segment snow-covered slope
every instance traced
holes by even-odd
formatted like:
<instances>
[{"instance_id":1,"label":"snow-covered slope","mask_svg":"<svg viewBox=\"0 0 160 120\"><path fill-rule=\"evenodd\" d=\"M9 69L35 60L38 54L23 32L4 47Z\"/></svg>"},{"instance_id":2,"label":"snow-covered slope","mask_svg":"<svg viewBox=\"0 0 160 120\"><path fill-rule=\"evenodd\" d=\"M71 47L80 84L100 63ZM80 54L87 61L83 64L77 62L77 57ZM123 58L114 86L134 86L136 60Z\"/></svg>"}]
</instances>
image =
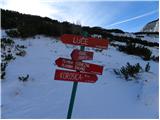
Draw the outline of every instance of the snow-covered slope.
<instances>
[{"instance_id":1,"label":"snow-covered slope","mask_svg":"<svg viewBox=\"0 0 160 120\"><path fill-rule=\"evenodd\" d=\"M157 34L149 34L141 33L137 34L131 33L111 33L112 35L122 37L120 36L125 37L138 38L139 39L150 42L154 42L159 43L159 35Z\"/></svg>"},{"instance_id":2,"label":"snow-covered slope","mask_svg":"<svg viewBox=\"0 0 160 120\"><path fill-rule=\"evenodd\" d=\"M159 43L159 35L151 35L141 34L142 37L138 37L141 38L143 40L151 42L154 42Z\"/></svg>"},{"instance_id":3,"label":"snow-covered slope","mask_svg":"<svg viewBox=\"0 0 160 120\"><path fill-rule=\"evenodd\" d=\"M16 59L10 62L9 63L6 69L6 78L1 82L2 86L2 91L1 95L2 97L1 110L2 114L2 118L56 118L66 118L67 114L72 87L73 82L58 81L54 80L54 74L56 69L63 69L59 68L55 65L55 60L60 57L70 58L70 54L74 48L80 48L73 46L64 44L60 42L56 39L42 36L36 36L35 38L21 39L14 39L15 44L23 45L27 47L26 50L27 54L23 57L16 56ZM128 55L118 51L114 47L110 46L107 50L103 50L102 52L96 52L91 48L87 48L85 50L94 51L94 57L92 61L86 61L88 62L98 64L104 66L103 75L98 76L98 81L95 83L79 83L78 86L72 118L106 118L104 119L111 118L158 118L158 73L158 63L153 61L149 61L151 68L150 72L140 73L137 81L127 81L123 79L116 76L113 70L119 68L129 62L132 64L139 63L144 68L147 62L136 56ZM25 82L20 81L18 77L29 74L29 79ZM2 32L2 37L6 35ZM158 51L154 54L158 55Z\"/></svg>"},{"instance_id":4,"label":"snow-covered slope","mask_svg":"<svg viewBox=\"0 0 160 120\"><path fill-rule=\"evenodd\" d=\"M150 22L145 25L141 31L142 32L159 32L159 19L156 20L151 22Z\"/></svg>"}]
</instances>

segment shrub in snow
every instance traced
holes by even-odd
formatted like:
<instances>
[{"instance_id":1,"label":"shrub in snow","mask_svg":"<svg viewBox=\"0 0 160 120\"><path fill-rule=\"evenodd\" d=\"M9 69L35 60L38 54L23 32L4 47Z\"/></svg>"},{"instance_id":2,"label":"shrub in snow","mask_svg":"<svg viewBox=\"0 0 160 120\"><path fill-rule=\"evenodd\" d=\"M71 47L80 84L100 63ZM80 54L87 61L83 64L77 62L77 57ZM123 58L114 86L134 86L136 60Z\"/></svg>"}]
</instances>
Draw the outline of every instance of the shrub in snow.
<instances>
[{"instance_id":1,"label":"shrub in snow","mask_svg":"<svg viewBox=\"0 0 160 120\"><path fill-rule=\"evenodd\" d=\"M149 72L150 70L150 66L149 62L148 62L145 67L145 69L142 69L142 68L139 63L135 64L136 65L132 65L129 63L128 62L126 66L123 66L119 69L115 69L113 70L116 75L119 75L123 77L127 80L131 80L128 78L134 78L135 79L138 74L138 73L142 72L146 71L144 72Z\"/></svg>"},{"instance_id":2,"label":"shrub in snow","mask_svg":"<svg viewBox=\"0 0 160 120\"><path fill-rule=\"evenodd\" d=\"M121 75L127 80L129 80L130 76L132 78L136 78L137 74L142 71L142 67L138 64L140 63L134 64L136 65L132 65L129 63L128 62L126 66L122 66L119 71L118 69L116 69L118 70L114 69L114 73L117 75Z\"/></svg>"},{"instance_id":3,"label":"shrub in snow","mask_svg":"<svg viewBox=\"0 0 160 120\"><path fill-rule=\"evenodd\" d=\"M3 70L1 73L1 79L4 79L6 74L5 70L4 72Z\"/></svg>"},{"instance_id":4,"label":"shrub in snow","mask_svg":"<svg viewBox=\"0 0 160 120\"><path fill-rule=\"evenodd\" d=\"M7 35L10 37L20 37L20 33L16 30L8 30L10 31L6 31Z\"/></svg>"},{"instance_id":5,"label":"shrub in snow","mask_svg":"<svg viewBox=\"0 0 160 120\"><path fill-rule=\"evenodd\" d=\"M149 61L145 67L145 71L148 72L149 72L150 68L150 66Z\"/></svg>"},{"instance_id":6,"label":"shrub in snow","mask_svg":"<svg viewBox=\"0 0 160 120\"><path fill-rule=\"evenodd\" d=\"M151 58L152 53L149 49L145 47L140 45L136 46L136 44L130 43L129 43L125 46L119 46L118 50L119 48L119 51L122 51L128 54L140 56L141 57L145 60L150 60Z\"/></svg>"},{"instance_id":7,"label":"shrub in snow","mask_svg":"<svg viewBox=\"0 0 160 120\"><path fill-rule=\"evenodd\" d=\"M25 56L26 55L26 51L21 49L28 48L23 45L17 45L15 46L16 50L18 50L18 52L16 54L16 55L21 56Z\"/></svg>"},{"instance_id":8,"label":"shrub in snow","mask_svg":"<svg viewBox=\"0 0 160 120\"><path fill-rule=\"evenodd\" d=\"M26 51L23 50L18 52L17 51L16 55L21 56L25 56L26 55Z\"/></svg>"},{"instance_id":9,"label":"shrub in snow","mask_svg":"<svg viewBox=\"0 0 160 120\"><path fill-rule=\"evenodd\" d=\"M4 51L5 50L6 46L2 41L1 39L1 47Z\"/></svg>"},{"instance_id":10,"label":"shrub in snow","mask_svg":"<svg viewBox=\"0 0 160 120\"><path fill-rule=\"evenodd\" d=\"M18 77L19 80L24 82L28 81L29 75L27 74L26 76L22 76Z\"/></svg>"},{"instance_id":11,"label":"shrub in snow","mask_svg":"<svg viewBox=\"0 0 160 120\"><path fill-rule=\"evenodd\" d=\"M154 56L150 57L153 59L151 60L158 62L159 60L159 56L152 55Z\"/></svg>"},{"instance_id":12,"label":"shrub in snow","mask_svg":"<svg viewBox=\"0 0 160 120\"><path fill-rule=\"evenodd\" d=\"M1 79L5 79L4 78L6 74L5 69L6 71L7 63L8 62L3 62L5 63L1 63Z\"/></svg>"},{"instance_id":13,"label":"shrub in snow","mask_svg":"<svg viewBox=\"0 0 160 120\"><path fill-rule=\"evenodd\" d=\"M9 48L7 52L10 53L11 53L11 49Z\"/></svg>"},{"instance_id":14,"label":"shrub in snow","mask_svg":"<svg viewBox=\"0 0 160 120\"><path fill-rule=\"evenodd\" d=\"M28 48L26 46L22 45L16 45L16 48L23 48L21 49Z\"/></svg>"},{"instance_id":15,"label":"shrub in snow","mask_svg":"<svg viewBox=\"0 0 160 120\"><path fill-rule=\"evenodd\" d=\"M2 38L1 40L1 44L5 45L9 45L9 46L14 44L15 43L12 39L8 38Z\"/></svg>"},{"instance_id":16,"label":"shrub in snow","mask_svg":"<svg viewBox=\"0 0 160 120\"><path fill-rule=\"evenodd\" d=\"M4 56L4 61L16 60L15 59L15 58L12 54L8 54Z\"/></svg>"},{"instance_id":17,"label":"shrub in snow","mask_svg":"<svg viewBox=\"0 0 160 120\"><path fill-rule=\"evenodd\" d=\"M154 46L158 47L159 45L159 44L155 42L151 42L144 40L139 39L141 38L136 38L124 36L111 35L113 36L107 35L107 38L109 38L114 41L123 42L127 43L128 42L137 43L145 46L154 47Z\"/></svg>"},{"instance_id":18,"label":"shrub in snow","mask_svg":"<svg viewBox=\"0 0 160 120\"><path fill-rule=\"evenodd\" d=\"M120 74L119 70L113 69L113 70L116 75L120 75Z\"/></svg>"}]
</instances>

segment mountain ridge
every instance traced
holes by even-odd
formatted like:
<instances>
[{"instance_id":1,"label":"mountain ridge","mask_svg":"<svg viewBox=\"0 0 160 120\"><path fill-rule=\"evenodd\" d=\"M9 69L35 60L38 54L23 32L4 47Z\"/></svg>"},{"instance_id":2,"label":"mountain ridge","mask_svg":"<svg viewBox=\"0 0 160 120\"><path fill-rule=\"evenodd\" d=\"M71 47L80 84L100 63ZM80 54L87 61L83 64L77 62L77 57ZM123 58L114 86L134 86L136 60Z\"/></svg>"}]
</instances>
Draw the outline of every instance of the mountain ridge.
<instances>
[{"instance_id":1,"label":"mountain ridge","mask_svg":"<svg viewBox=\"0 0 160 120\"><path fill-rule=\"evenodd\" d=\"M142 28L141 32L159 32L159 18L157 19L152 21L148 23Z\"/></svg>"}]
</instances>

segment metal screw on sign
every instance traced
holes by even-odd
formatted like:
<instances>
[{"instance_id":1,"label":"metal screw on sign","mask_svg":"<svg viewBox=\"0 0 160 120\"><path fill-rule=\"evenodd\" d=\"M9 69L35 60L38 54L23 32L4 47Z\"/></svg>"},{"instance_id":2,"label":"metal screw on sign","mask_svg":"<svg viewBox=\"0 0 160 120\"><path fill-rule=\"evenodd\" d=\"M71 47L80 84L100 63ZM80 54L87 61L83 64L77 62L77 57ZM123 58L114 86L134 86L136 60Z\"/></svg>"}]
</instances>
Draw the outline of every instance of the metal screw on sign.
<instances>
[{"instance_id":1,"label":"metal screw on sign","mask_svg":"<svg viewBox=\"0 0 160 120\"><path fill-rule=\"evenodd\" d=\"M69 109L68 110L67 119L71 119L73 109L74 103L75 98L78 84L78 82L74 82L73 85L72 92L70 100ZM82 35L85 37L89 36L88 35L88 33L84 31L83 33L82 31ZM80 46L80 50L83 51L85 50L85 46Z\"/></svg>"}]
</instances>

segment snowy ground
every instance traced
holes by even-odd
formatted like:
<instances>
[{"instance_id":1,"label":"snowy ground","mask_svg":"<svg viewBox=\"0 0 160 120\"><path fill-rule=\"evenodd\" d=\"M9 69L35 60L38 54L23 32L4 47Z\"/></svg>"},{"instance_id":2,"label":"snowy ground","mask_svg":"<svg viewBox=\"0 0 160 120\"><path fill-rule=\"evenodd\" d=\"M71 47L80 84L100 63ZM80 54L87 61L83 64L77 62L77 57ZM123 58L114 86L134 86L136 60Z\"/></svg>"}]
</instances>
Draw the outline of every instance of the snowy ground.
<instances>
[{"instance_id":1,"label":"snowy ground","mask_svg":"<svg viewBox=\"0 0 160 120\"><path fill-rule=\"evenodd\" d=\"M149 36L145 35L143 36L145 37L140 39L145 40L151 42L155 42L159 43L159 38L157 37Z\"/></svg>"},{"instance_id":2,"label":"snowy ground","mask_svg":"<svg viewBox=\"0 0 160 120\"><path fill-rule=\"evenodd\" d=\"M74 48L78 48L70 45L65 45L55 39L47 37L40 36L36 36L35 39L29 38L25 40L19 39L13 39L18 44L27 46L26 51L27 51L27 55L23 57L18 57L13 61L11 61L7 67L6 72L6 79L1 81L1 93L2 99L1 106L2 118L62 118L66 118L73 82L69 82L59 81L54 80L54 75L55 69L61 69L56 66L54 61L59 57L70 58L70 54ZM106 118L104 119L111 118L131 118L158 118L159 113L158 108L159 103L158 88L158 63L153 61L149 61L151 68L151 72L147 73L146 72L139 74L139 79L136 81L125 81L124 79L120 78L114 74L113 69L119 68L129 62L132 64L139 63L144 68L147 62L142 60L140 57L125 54L116 50L114 47L110 46L107 50L103 50L102 52L94 52L94 57L92 61L86 61L88 62L98 64L104 66L103 75L98 76L99 80L95 83L79 83L78 86L72 118ZM29 74L29 80L26 82L19 81L18 76ZM85 48L91 50L89 51L94 51L90 48ZM4 34L2 31L2 38Z\"/></svg>"}]
</instances>

